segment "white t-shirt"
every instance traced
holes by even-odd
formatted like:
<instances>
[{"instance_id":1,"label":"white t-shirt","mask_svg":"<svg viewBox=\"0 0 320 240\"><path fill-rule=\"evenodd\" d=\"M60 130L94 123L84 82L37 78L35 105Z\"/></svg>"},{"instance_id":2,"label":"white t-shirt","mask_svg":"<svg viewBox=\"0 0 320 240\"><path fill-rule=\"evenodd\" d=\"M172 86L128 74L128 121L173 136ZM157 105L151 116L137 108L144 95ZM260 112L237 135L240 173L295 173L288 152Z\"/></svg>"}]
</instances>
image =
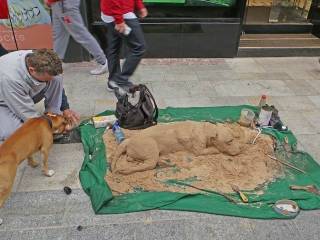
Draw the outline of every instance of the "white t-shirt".
<instances>
[{"instance_id":1,"label":"white t-shirt","mask_svg":"<svg viewBox=\"0 0 320 240\"><path fill-rule=\"evenodd\" d=\"M101 19L106 23L110 23L115 21L114 17L113 16L105 15L105 14L101 12ZM138 17L134 14L136 13L131 12L127 12L129 13L123 14L123 18L126 19L134 19Z\"/></svg>"}]
</instances>

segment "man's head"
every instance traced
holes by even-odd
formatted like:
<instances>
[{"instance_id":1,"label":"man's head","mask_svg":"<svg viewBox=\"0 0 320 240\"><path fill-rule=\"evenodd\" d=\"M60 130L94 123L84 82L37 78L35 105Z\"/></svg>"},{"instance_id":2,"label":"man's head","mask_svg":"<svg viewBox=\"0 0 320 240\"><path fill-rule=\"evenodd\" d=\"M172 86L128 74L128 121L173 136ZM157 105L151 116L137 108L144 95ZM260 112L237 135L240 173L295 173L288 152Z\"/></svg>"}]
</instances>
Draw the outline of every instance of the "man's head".
<instances>
[{"instance_id":1,"label":"man's head","mask_svg":"<svg viewBox=\"0 0 320 240\"><path fill-rule=\"evenodd\" d=\"M53 79L53 77L62 74L63 70L62 69L62 63L57 54L53 51L49 49L41 49L37 50L34 50L31 54L27 55L26 60L27 69L32 77L39 81L49 81Z\"/></svg>"}]
</instances>

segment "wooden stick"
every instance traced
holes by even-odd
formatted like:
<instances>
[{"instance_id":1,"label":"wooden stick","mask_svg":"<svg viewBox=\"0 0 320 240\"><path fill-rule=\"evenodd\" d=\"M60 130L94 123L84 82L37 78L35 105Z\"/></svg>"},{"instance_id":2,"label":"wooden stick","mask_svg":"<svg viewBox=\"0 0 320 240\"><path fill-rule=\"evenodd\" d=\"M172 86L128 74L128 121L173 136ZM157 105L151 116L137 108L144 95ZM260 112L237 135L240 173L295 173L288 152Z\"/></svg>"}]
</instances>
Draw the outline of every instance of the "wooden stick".
<instances>
[{"instance_id":1,"label":"wooden stick","mask_svg":"<svg viewBox=\"0 0 320 240\"><path fill-rule=\"evenodd\" d=\"M176 182L176 184L181 185L187 186L193 188L198 189L198 190L206 192L220 195L224 197L231 202L235 203L236 205L237 203L237 201L231 197L226 194L223 193L219 191L214 191L200 188L187 183L180 182Z\"/></svg>"},{"instance_id":2,"label":"wooden stick","mask_svg":"<svg viewBox=\"0 0 320 240\"><path fill-rule=\"evenodd\" d=\"M277 158L272 156L268 154L267 155L268 157L272 159L277 161L282 164L292 168L296 170L305 174L307 173L305 171L298 168L289 163L286 162L278 159Z\"/></svg>"}]
</instances>

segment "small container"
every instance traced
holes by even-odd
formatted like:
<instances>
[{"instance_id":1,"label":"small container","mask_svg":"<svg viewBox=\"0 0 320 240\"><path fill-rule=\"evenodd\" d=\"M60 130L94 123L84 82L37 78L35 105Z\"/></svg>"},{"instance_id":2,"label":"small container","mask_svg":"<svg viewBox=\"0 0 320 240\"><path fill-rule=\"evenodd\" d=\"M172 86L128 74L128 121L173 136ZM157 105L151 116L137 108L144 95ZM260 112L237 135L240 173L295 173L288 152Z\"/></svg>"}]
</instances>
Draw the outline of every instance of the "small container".
<instances>
[{"instance_id":1,"label":"small container","mask_svg":"<svg viewBox=\"0 0 320 240\"><path fill-rule=\"evenodd\" d=\"M261 127L266 126L268 126L272 115L272 108L268 106L263 106L261 109L259 116L259 118L258 122Z\"/></svg>"},{"instance_id":2,"label":"small container","mask_svg":"<svg viewBox=\"0 0 320 240\"><path fill-rule=\"evenodd\" d=\"M132 29L127 25L126 24L125 30L123 34L126 36L127 36L131 33Z\"/></svg>"},{"instance_id":3,"label":"small container","mask_svg":"<svg viewBox=\"0 0 320 240\"><path fill-rule=\"evenodd\" d=\"M119 125L119 123L120 122L116 121L113 126L112 129L114 135L118 144L120 144L125 138L124 134Z\"/></svg>"},{"instance_id":4,"label":"small container","mask_svg":"<svg viewBox=\"0 0 320 240\"><path fill-rule=\"evenodd\" d=\"M295 201L284 199L286 200L279 200L273 205L273 209L278 213L285 216L290 217L294 217L298 215L300 210L299 206L298 205Z\"/></svg>"},{"instance_id":5,"label":"small container","mask_svg":"<svg viewBox=\"0 0 320 240\"><path fill-rule=\"evenodd\" d=\"M100 128L105 127L109 124L113 125L117 120L118 119L114 116L116 115L111 115L107 116L101 116L93 117L92 120L95 127L96 128Z\"/></svg>"},{"instance_id":6,"label":"small container","mask_svg":"<svg viewBox=\"0 0 320 240\"><path fill-rule=\"evenodd\" d=\"M241 113L240 118L238 122L241 126L243 126L247 127L251 126L252 123L254 119L255 115L255 114L252 110L244 108L244 109L241 110Z\"/></svg>"}]
</instances>

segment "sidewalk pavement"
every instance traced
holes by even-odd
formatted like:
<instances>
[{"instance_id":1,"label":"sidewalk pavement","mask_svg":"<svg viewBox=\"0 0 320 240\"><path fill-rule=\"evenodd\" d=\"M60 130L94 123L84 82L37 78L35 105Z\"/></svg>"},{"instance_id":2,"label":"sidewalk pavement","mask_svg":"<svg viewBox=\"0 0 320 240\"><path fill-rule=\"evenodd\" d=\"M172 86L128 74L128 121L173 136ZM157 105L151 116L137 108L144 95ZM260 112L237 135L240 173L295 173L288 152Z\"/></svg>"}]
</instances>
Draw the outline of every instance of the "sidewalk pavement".
<instances>
[{"instance_id":1,"label":"sidewalk pavement","mask_svg":"<svg viewBox=\"0 0 320 240\"><path fill-rule=\"evenodd\" d=\"M92 210L88 196L82 191L78 177L83 158L82 144L54 145L50 154L49 165L56 173L52 178L42 177L40 169L31 169L24 163L19 167L13 193L0 213L3 223L0 227L0 239L78 239L135 239L139 240L150 239L247 239L320 239L320 210L304 211L294 220L256 220L188 212L168 211L151 211L127 214L111 215L95 215ZM309 152L320 163L320 95L320 66L317 58L237 58L233 59L149 59L143 61L132 80L136 83L144 83L149 86L157 101L159 107L221 106L226 105L257 104L261 95L266 93L268 103L273 104L279 109L281 118L297 136L299 143L299 148ZM89 71L92 67L92 63L79 63L66 65L64 82L67 94L72 108L80 113L83 120L104 110L115 108L115 96L106 90L106 76L90 76ZM70 186L73 190L72 195L66 195L62 190L64 186ZM84 228L80 231L76 229L80 224Z\"/></svg>"}]
</instances>

